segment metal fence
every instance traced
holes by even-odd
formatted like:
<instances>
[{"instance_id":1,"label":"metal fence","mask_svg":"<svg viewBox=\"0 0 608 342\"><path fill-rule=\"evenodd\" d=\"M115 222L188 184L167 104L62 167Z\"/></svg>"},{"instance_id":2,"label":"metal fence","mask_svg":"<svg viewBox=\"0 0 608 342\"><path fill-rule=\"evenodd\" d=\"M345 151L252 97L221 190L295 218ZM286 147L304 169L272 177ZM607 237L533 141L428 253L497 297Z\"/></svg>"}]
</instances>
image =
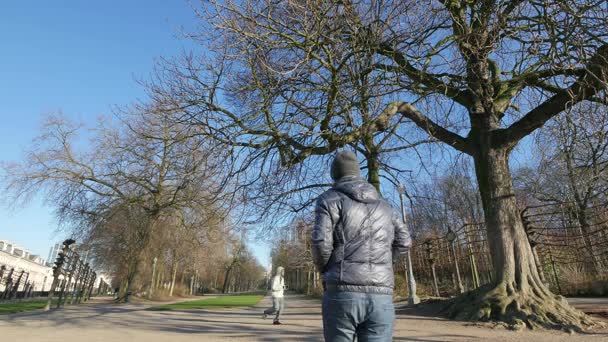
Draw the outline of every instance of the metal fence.
<instances>
[{"instance_id":1,"label":"metal fence","mask_svg":"<svg viewBox=\"0 0 608 342\"><path fill-rule=\"evenodd\" d=\"M521 214L539 273L543 281L558 293L572 294L573 292L590 291L579 285L595 283L602 288L597 291L608 291L607 271L608 261L608 211L606 205L578 209L571 203L553 203L527 207ZM417 236L411 250L412 266L418 286L418 292L436 296L449 296L473 289L492 281L493 269L484 223L472 223L463 225L454 230L442 231L427 231Z\"/></svg>"},{"instance_id":2,"label":"metal fence","mask_svg":"<svg viewBox=\"0 0 608 342\"><path fill-rule=\"evenodd\" d=\"M53 282L49 291L46 310L50 309L52 303L52 299L57 296L56 308L60 308L67 303L71 304L89 300L93 292L93 288L96 278L96 274L91 268L88 263L83 262L80 256L77 252L70 248L76 241L69 239L63 242L62 248L53 267Z\"/></svg>"},{"instance_id":3,"label":"metal fence","mask_svg":"<svg viewBox=\"0 0 608 342\"><path fill-rule=\"evenodd\" d=\"M543 280L560 292L570 293L582 290L575 288L582 284L589 284L600 279L605 279L607 275L608 257L608 211L604 205L581 209L573 203L552 203L528 207L522 213L522 219L532 247L539 272Z\"/></svg>"},{"instance_id":4,"label":"metal fence","mask_svg":"<svg viewBox=\"0 0 608 342\"><path fill-rule=\"evenodd\" d=\"M66 304L80 303L89 300L93 295L106 294L110 289L110 285L102 279L97 279L97 274L85 260L74 250L70 247L75 241L66 239L53 268L53 281L51 287L46 291L33 291L34 285L29 279L29 274L26 270L14 268L7 265L0 265L0 290L0 301L20 300L37 297L47 299L47 310L53 302L55 307L59 308Z\"/></svg>"},{"instance_id":5,"label":"metal fence","mask_svg":"<svg viewBox=\"0 0 608 342\"><path fill-rule=\"evenodd\" d=\"M454 230L449 230L447 234L439 232L430 232L415 240L411 249L412 257L412 266L421 291L433 296L446 296L476 288L492 281L493 271L484 226L481 222L474 224L466 224Z\"/></svg>"},{"instance_id":6,"label":"metal fence","mask_svg":"<svg viewBox=\"0 0 608 342\"><path fill-rule=\"evenodd\" d=\"M0 265L0 288L4 289L0 293L0 300L6 300L21 299L40 295L40 291L33 291L34 285L29 279L29 272L22 269L11 267L7 265Z\"/></svg>"}]
</instances>

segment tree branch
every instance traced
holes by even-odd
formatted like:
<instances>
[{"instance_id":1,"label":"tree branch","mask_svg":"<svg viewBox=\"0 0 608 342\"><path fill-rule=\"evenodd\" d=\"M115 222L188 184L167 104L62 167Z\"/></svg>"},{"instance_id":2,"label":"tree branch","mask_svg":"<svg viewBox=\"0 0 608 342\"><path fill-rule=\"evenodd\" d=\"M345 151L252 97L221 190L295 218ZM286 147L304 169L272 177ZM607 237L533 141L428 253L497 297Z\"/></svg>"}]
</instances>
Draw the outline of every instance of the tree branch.
<instances>
[{"instance_id":1,"label":"tree branch","mask_svg":"<svg viewBox=\"0 0 608 342\"><path fill-rule=\"evenodd\" d=\"M378 48L377 53L390 58L398 65L398 68L393 70L401 70L414 82L422 84L436 92L444 94L455 101L464 106L467 106L470 102L467 96L467 92L461 90L450 84L444 82L435 75L418 69L411 64L407 59L404 54L396 50L387 43L382 43ZM378 63L374 65L380 70L388 71L387 66ZM450 76L454 79L454 74Z\"/></svg>"},{"instance_id":2,"label":"tree branch","mask_svg":"<svg viewBox=\"0 0 608 342\"><path fill-rule=\"evenodd\" d=\"M538 128L544 125L544 123L556 115L578 103L592 97L606 87L608 83L608 43L598 49L593 57L588 61L586 72L573 84L570 87L559 92L535 108L530 111L523 117L507 128L496 131L494 142L500 146L513 146L520 140Z\"/></svg>"},{"instance_id":3,"label":"tree branch","mask_svg":"<svg viewBox=\"0 0 608 342\"><path fill-rule=\"evenodd\" d=\"M464 153L470 154L466 138L448 130L430 119L421 113L408 103L400 101L395 101L388 105L386 109L380 114L376 120L376 125L388 123L393 116L398 113L409 119L431 136L447 144ZM382 126L377 128L381 130Z\"/></svg>"}]
</instances>

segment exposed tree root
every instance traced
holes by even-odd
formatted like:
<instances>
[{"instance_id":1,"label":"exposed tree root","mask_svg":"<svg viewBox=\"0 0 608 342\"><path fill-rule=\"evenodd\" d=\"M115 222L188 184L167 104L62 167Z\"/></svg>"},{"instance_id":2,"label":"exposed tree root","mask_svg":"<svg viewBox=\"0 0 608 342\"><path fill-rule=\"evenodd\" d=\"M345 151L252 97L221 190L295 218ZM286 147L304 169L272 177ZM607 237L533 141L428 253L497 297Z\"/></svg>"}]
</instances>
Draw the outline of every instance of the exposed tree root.
<instances>
[{"instance_id":1,"label":"exposed tree root","mask_svg":"<svg viewBox=\"0 0 608 342\"><path fill-rule=\"evenodd\" d=\"M530 329L541 328L559 330L570 332L581 332L601 324L597 321L570 306L564 297L553 294L543 287L515 291L513 287L505 284L494 287L485 286L464 294L450 301L442 311L453 319L472 321L490 321L502 323L513 329L518 329L526 327Z\"/></svg>"}]
</instances>

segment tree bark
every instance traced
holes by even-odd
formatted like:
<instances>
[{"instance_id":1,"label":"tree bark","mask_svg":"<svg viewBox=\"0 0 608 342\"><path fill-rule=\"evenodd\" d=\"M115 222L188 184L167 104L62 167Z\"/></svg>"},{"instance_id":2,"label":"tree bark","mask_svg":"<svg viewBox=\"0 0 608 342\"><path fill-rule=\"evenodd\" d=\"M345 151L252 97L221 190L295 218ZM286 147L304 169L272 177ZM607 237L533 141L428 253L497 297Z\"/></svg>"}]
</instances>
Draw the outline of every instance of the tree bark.
<instances>
[{"instance_id":1,"label":"tree bark","mask_svg":"<svg viewBox=\"0 0 608 342\"><path fill-rule=\"evenodd\" d=\"M458 298L447 308L450 315L454 318L485 321L490 320L502 321L511 326L526 326L530 328L541 326L547 328L581 331L580 326L594 324L591 320L581 312L570 307L563 297L555 295L543 284L537 270L533 254L517 209L516 200L508 163L510 150L505 148L491 148L482 146L473 154L477 178L484 211L489 248L492 252L492 260L494 271L493 281L487 285Z\"/></svg>"},{"instance_id":2,"label":"tree bark","mask_svg":"<svg viewBox=\"0 0 608 342\"><path fill-rule=\"evenodd\" d=\"M175 284L177 269L177 264L175 263L173 263L173 267L172 278L169 293L170 298L173 294Z\"/></svg>"},{"instance_id":3,"label":"tree bark","mask_svg":"<svg viewBox=\"0 0 608 342\"><path fill-rule=\"evenodd\" d=\"M537 275L532 263L532 253L522 224L519 217L508 164L508 151L491 149L486 152L475 156L476 173L483 205L489 246L493 252L492 258L495 274L494 283L511 282L526 283L528 275Z\"/></svg>"},{"instance_id":4,"label":"tree bark","mask_svg":"<svg viewBox=\"0 0 608 342\"><path fill-rule=\"evenodd\" d=\"M130 301L130 297L132 293L133 289L134 281L139 271L139 263L135 257L136 260L133 261L131 267L129 268L129 272L127 276L126 285L124 288L124 292L122 296L123 299L125 303L129 303Z\"/></svg>"},{"instance_id":5,"label":"tree bark","mask_svg":"<svg viewBox=\"0 0 608 342\"><path fill-rule=\"evenodd\" d=\"M233 265L231 264L226 271L225 275L224 280L223 286L222 293L227 293L227 292L229 289L228 284L229 286L230 275Z\"/></svg>"},{"instance_id":6,"label":"tree bark","mask_svg":"<svg viewBox=\"0 0 608 342\"><path fill-rule=\"evenodd\" d=\"M543 284L547 284L547 283L542 266L543 265L537 252L536 247L532 246L532 251L535 262L537 268L537 272L539 273L540 280L541 280Z\"/></svg>"},{"instance_id":7,"label":"tree bark","mask_svg":"<svg viewBox=\"0 0 608 342\"><path fill-rule=\"evenodd\" d=\"M380 170L379 157L377 154L367 154L366 157L368 173L368 182L374 186L380 194L380 178L379 174Z\"/></svg>"},{"instance_id":8,"label":"tree bark","mask_svg":"<svg viewBox=\"0 0 608 342\"><path fill-rule=\"evenodd\" d=\"M164 271L165 267L164 263L160 273L160 274L157 278L155 288L161 291L162 292L164 292Z\"/></svg>"}]
</instances>

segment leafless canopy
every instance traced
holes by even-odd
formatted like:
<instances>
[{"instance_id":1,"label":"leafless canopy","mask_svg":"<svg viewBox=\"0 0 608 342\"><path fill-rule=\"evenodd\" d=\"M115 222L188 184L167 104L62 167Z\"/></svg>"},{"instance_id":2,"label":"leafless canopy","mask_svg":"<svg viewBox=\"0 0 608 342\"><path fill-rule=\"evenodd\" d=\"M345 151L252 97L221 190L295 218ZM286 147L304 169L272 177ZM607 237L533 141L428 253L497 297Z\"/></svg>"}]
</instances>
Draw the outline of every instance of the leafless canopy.
<instances>
[{"instance_id":1,"label":"leafless canopy","mask_svg":"<svg viewBox=\"0 0 608 342\"><path fill-rule=\"evenodd\" d=\"M363 154L369 174L400 169L389 157L424 142L439 140L462 152L474 155L481 135L493 146L510 148L553 116L583 100L604 101L602 88L606 80L608 10L602 1L353 1L250 1L208 1L196 7L200 26L186 35L200 45L201 49L161 63L154 77L147 85L155 106L175 110L178 121L198 125L206 135L226 145L233 155L240 184L247 184L250 204L256 204L256 211L266 213L274 203L288 210L298 210L322 188L327 155L343 147L352 146ZM369 179L379 187L379 177L370 175ZM528 102L532 94L536 103Z\"/></svg>"}]
</instances>

